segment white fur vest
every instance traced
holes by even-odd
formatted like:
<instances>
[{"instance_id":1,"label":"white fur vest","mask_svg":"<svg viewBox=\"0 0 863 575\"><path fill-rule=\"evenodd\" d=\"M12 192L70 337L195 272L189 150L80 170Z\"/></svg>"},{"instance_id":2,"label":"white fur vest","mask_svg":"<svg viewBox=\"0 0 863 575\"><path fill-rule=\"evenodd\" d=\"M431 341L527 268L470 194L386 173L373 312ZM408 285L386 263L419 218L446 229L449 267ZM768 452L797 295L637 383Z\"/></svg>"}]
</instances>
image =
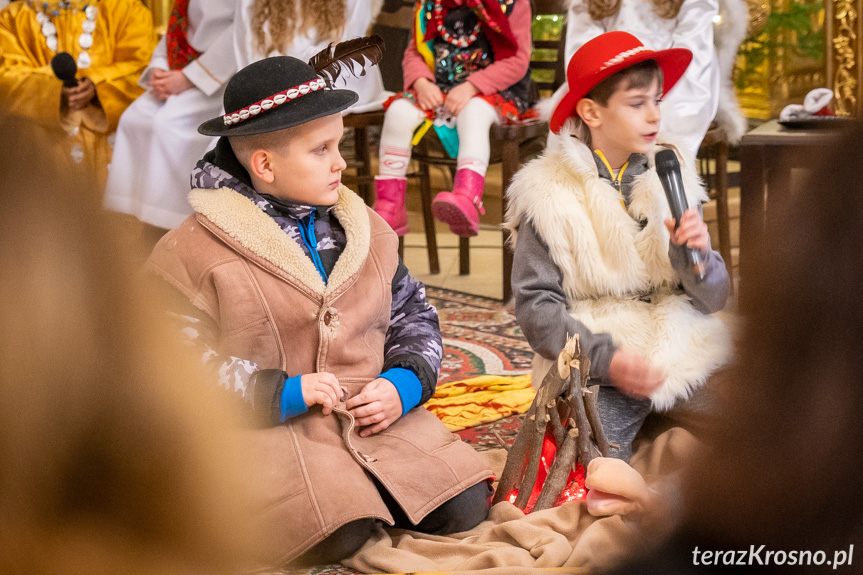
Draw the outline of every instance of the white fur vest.
<instances>
[{"instance_id":1,"label":"white fur vest","mask_svg":"<svg viewBox=\"0 0 863 575\"><path fill-rule=\"evenodd\" d=\"M670 213L663 189L653 167L655 150L648 155L650 170L637 177L632 186L630 206L624 211L617 190L608 182L600 178L591 152L584 143L572 136L569 123L556 135L550 136L548 147L541 157L531 162L517 173L508 191L509 203L505 225L513 232L513 242L520 222L529 221L548 247L552 260L560 269L571 315L594 333L610 333L616 345L642 355L668 375L665 384L652 395L653 407L662 410L670 408L678 398L685 398L730 357L731 341L726 327L717 317L703 314L692 306L687 295L678 289L679 280L669 260L669 234L663 223ZM690 206L698 205L707 199L697 174L681 160L683 180ZM534 379L539 382L552 363L538 355L534 359Z\"/></svg>"}]
</instances>

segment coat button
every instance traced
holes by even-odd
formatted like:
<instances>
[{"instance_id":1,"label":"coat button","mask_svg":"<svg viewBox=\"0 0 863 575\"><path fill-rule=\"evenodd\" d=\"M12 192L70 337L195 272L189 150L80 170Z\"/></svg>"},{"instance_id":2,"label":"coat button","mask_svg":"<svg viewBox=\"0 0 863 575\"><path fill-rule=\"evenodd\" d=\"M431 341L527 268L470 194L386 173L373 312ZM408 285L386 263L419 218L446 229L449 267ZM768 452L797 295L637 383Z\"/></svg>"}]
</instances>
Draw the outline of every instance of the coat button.
<instances>
[{"instance_id":1,"label":"coat button","mask_svg":"<svg viewBox=\"0 0 863 575\"><path fill-rule=\"evenodd\" d=\"M333 307L329 307L324 313L321 317L321 319L325 325L330 327L335 328L339 325L338 314L338 310Z\"/></svg>"},{"instance_id":2,"label":"coat button","mask_svg":"<svg viewBox=\"0 0 863 575\"><path fill-rule=\"evenodd\" d=\"M357 450L356 454L366 462L369 463L378 461L377 460L377 459L373 457L358 451Z\"/></svg>"}]
</instances>

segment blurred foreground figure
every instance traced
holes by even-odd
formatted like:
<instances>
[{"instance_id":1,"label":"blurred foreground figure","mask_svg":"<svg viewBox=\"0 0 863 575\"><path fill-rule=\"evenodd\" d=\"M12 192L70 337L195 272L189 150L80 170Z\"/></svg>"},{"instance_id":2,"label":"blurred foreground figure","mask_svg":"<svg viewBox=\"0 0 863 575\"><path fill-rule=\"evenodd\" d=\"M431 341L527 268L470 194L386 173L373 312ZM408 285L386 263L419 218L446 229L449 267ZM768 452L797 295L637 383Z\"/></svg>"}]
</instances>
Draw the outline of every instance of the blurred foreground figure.
<instances>
[{"instance_id":1,"label":"blurred foreground figure","mask_svg":"<svg viewBox=\"0 0 863 575\"><path fill-rule=\"evenodd\" d=\"M863 159L863 126L857 124L810 163L812 167L801 185L788 192L784 205L771 206L764 234L749 244L761 248L745 255L755 260L752 277L741 277L741 312L746 323L736 362L725 382L722 417L709 436L712 448L693 464L684 481L683 516L675 537L647 558L621 569L619 573L821 573L831 569L858 574L863 563L863 461L860 456L863 451L863 300L860 296L863 283L863 205L858 172Z\"/></svg>"},{"instance_id":2,"label":"blurred foreground figure","mask_svg":"<svg viewBox=\"0 0 863 575\"><path fill-rule=\"evenodd\" d=\"M0 400L0 573L81 574L237 573L236 562L246 559L246 521L240 510L235 463L222 430L231 423L231 414L199 384L200 375L177 357L175 344L158 323L163 316L152 312L145 291L104 223L93 194L83 193L96 184L74 170L57 171L35 149L23 122L0 117L0 123L17 137L0 143L0 173L4 174L0 205Z\"/></svg>"},{"instance_id":3,"label":"blurred foreground figure","mask_svg":"<svg viewBox=\"0 0 863 575\"><path fill-rule=\"evenodd\" d=\"M43 1L15 0L0 11L0 113L29 120L26 129L46 135L41 147L48 147L95 172L101 185L92 191L101 194L111 153L109 138L115 131L121 114L143 91L135 82L147 64L155 44L151 13L142 2L135 0L47 0ZM67 88L55 75L50 64L54 56L65 51L75 60L76 86Z\"/></svg>"}]
</instances>

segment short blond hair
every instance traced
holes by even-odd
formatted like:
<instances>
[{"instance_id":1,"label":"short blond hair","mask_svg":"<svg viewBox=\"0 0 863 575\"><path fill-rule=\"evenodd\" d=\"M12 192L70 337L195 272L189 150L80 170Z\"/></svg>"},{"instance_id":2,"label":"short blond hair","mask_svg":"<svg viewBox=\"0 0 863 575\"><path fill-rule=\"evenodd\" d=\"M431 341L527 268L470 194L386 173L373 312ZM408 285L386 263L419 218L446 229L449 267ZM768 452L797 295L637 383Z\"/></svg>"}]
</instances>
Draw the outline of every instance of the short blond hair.
<instances>
[{"instance_id":1,"label":"short blond hair","mask_svg":"<svg viewBox=\"0 0 863 575\"><path fill-rule=\"evenodd\" d=\"M242 136L229 136L228 141L235 155L241 164L248 170L250 158L255 151L260 150L264 150L285 153L292 139L292 128L259 134Z\"/></svg>"}]
</instances>

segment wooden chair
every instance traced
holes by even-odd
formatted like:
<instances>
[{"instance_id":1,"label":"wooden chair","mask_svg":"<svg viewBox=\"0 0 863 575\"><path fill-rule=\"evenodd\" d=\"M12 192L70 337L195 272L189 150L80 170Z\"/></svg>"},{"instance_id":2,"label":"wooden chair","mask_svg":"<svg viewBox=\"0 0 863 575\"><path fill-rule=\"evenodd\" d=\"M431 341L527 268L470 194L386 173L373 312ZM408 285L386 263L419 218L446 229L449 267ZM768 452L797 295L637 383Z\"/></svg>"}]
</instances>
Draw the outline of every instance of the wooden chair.
<instances>
[{"instance_id":1,"label":"wooden chair","mask_svg":"<svg viewBox=\"0 0 863 575\"><path fill-rule=\"evenodd\" d=\"M539 95L550 96L565 80L564 46L566 34L566 9L561 0L532 0L534 34L531 67ZM548 122L537 120L519 124L493 125L490 131L491 155L489 164L500 163L502 167L502 219L506 212L506 192L514 174L519 167L523 158L542 150L548 133ZM430 131L413 151L412 158L418 162L422 205L431 273L439 273L439 261L434 230L434 221L431 210L432 194L429 171L430 166L443 166L449 169L451 177L455 174L456 161L445 153L438 139ZM507 302L511 296L512 252L508 242L509 231L502 230L503 252L503 301ZM470 247L468 238L459 238L459 273L464 276L470 273ZM545 16L552 18L554 22L561 22L552 32L560 31L551 38L541 37L537 34L537 21Z\"/></svg>"},{"instance_id":2,"label":"wooden chair","mask_svg":"<svg viewBox=\"0 0 863 575\"><path fill-rule=\"evenodd\" d=\"M708 189L708 197L716 202L717 221L719 240L719 251L725 263L733 287L733 269L730 229L730 221L728 199L728 168L729 140L726 131L714 121L705 136L698 152L699 173L703 178ZM711 159L714 163L714 167L711 173L710 164Z\"/></svg>"},{"instance_id":3,"label":"wooden chair","mask_svg":"<svg viewBox=\"0 0 863 575\"><path fill-rule=\"evenodd\" d=\"M369 135L370 128L383 126L384 109L361 113L349 114L343 117L344 127L353 129L355 157L348 165L356 170L355 189L368 205L372 205L374 198L374 175L372 169ZM384 40L385 46L382 60L379 65L385 89L394 92L402 89L403 78L401 60L410 38L410 31L400 27L376 24L372 26L371 33L380 35Z\"/></svg>"},{"instance_id":4,"label":"wooden chair","mask_svg":"<svg viewBox=\"0 0 863 575\"><path fill-rule=\"evenodd\" d=\"M753 23L745 0L718 0L718 18L714 19L714 40L720 75L719 99L721 104L698 150L699 171L707 185L709 198L716 201L719 251L725 262L733 286L733 269L728 198L728 165L729 147L737 143L747 129L746 122L737 102L737 95L733 79L733 72L739 47ZM711 159L715 164L711 171L710 165Z\"/></svg>"}]
</instances>

